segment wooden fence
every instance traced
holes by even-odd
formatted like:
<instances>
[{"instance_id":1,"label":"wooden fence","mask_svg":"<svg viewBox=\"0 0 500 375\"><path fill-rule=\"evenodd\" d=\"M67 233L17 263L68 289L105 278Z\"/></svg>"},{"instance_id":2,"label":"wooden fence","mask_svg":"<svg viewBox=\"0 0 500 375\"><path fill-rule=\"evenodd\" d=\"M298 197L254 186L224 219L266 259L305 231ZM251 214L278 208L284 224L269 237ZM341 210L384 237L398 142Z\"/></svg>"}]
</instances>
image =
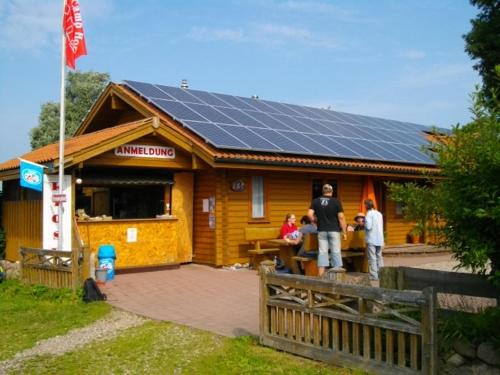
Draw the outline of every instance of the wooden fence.
<instances>
[{"instance_id":1,"label":"wooden fence","mask_svg":"<svg viewBox=\"0 0 500 375\"><path fill-rule=\"evenodd\" d=\"M404 267L384 267L381 271L380 283L381 287L400 290L422 290L427 287L433 286L436 293L443 293L496 299L497 307L500 307L500 288L496 287L483 276L469 273L452 272Z\"/></svg>"},{"instance_id":2,"label":"wooden fence","mask_svg":"<svg viewBox=\"0 0 500 375\"><path fill-rule=\"evenodd\" d=\"M297 275L290 275L267 273L261 267L260 294L260 340L261 344L303 356L335 364L361 368L375 373L386 374L436 374L438 365L437 356L436 320L435 311L436 297L432 288L427 288L423 291L401 291L337 283L333 281Z\"/></svg>"},{"instance_id":3,"label":"wooden fence","mask_svg":"<svg viewBox=\"0 0 500 375\"><path fill-rule=\"evenodd\" d=\"M53 288L72 288L73 290L82 285L83 281L88 275L88 267L85 266L89 263L89 249L85 247L74 249L70 252L64 251L49 250L21 247L20 251L21 261L21 277L22 281L30 284L41 284Z\"/></svg>"}]
</instances>

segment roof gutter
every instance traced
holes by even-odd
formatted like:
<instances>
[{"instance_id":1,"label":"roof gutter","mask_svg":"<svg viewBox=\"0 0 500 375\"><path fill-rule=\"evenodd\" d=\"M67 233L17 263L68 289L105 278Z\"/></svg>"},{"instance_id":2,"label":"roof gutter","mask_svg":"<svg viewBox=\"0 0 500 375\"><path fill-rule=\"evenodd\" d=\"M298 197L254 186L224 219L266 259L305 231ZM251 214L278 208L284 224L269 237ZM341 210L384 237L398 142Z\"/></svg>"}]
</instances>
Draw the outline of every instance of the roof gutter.
<instances>
[{"instance_id":1,"label":"roof gutter","mask_svg":"<svg viewBox=\"0 0 500 375\"><path fill-rule=\"evenodd\" d=\"M232 158L233 159L219 158L215 157L214 160L217 163L239 163L243 164L264 165L274 166L297 167L308 167L320 169L333 169L349 171L376 172L380 173L381 172L386 173L392 175L411 174L421 176L426 172L419 172L400 170L402 171L397 171L383 168L361 167L339 166L332 168L331 166L314 164L312 163L305 163L298 165L296 163L275 161L255 160ZM438 172L436 169L436 175Z\"/></svg>"}]
</instances>

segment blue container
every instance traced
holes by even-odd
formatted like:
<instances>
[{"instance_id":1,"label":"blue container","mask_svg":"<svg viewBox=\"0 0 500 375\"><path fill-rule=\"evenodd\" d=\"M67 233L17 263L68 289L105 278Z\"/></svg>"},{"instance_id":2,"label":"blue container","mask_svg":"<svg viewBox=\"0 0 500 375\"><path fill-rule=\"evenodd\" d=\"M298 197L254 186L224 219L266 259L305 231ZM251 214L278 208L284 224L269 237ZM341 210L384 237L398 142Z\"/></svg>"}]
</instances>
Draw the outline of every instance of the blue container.
<instances>
[{"instance_id":1,"label":"blue container","mask_svg":"<svg viewBox=\"0 0 500 375\"><path fill-rule=\"evenodd\" d=\"M115 266L116 254L115 250L114 245L100 245L98 249L98 260L99 268L107 270L106 279L108 281L113 280L115 275Z\"/></svg>"}]
</instances>

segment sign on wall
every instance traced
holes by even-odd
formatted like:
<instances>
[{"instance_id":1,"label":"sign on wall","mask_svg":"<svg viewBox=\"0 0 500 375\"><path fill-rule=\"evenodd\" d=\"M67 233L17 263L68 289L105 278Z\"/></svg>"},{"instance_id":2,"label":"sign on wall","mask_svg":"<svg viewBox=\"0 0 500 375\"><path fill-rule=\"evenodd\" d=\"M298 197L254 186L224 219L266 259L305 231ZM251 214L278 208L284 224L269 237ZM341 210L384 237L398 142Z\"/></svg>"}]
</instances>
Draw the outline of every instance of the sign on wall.
<instances>
[{"instance_id":1,"label":"sign on wall","mask_svg":"<svg viewBox=\"0 0 500 375\"><path fill-rule=\"evenodd\" d=\"M58 175L46 175L45 173L43 180L43 249L57 249L59 233L58 223L59 219L58 206L62 204L63 217L62 250L67 251L71 251L72 243L72 225L71 204L72 200L71 175L63 175L63 194L59 194Z\"/></svg>"},{"instance_id":2,"label":"sign on wall","mask_svg":"<svg viewBox=\"0 0 500 375\"><path fill-rule=\"evenodd\" d=\"M20 159L20 186L42 192L43 186L43 170L44 166L39 164L24 160L25 159Z\"/></svg>"},{"instance_id":3,"label":"sign on wall","mask_svg":"<svg viewBox=\"0 0 500 375\"><path fill-rule=\"evenodd\" d=\"M152 158L171 159L175 159L175 149L172 147L150 145L130 144L126 144L120 146L116 148L114 152L116 156L125 157L135 157Z\"/></svg>"},{"instance_id":4,"label":"sign on wall","mask_svg":"<svg viewBox=\"0 0 500 375\"><path fill-rule=\"evenodd\" d=\"M209 223L209 228L211 229L215 229L216 225L215 206L215 197L209 197L208 200L208 205L209 213L208 217Z\"/></svg>"}]
</instances>

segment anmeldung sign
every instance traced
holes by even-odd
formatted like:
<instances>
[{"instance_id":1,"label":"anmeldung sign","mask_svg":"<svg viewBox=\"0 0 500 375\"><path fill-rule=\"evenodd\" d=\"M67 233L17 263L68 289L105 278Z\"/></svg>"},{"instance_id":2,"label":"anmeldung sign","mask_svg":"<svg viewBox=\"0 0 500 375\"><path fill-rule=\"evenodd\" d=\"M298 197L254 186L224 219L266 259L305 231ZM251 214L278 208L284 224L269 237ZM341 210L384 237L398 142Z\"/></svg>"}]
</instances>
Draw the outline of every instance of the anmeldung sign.
<instances>
[{"instance_id":1,"label":"anmeldung sign","mask_svg":"<svg viewBox=\"0 0 500 375\"><path fill-rule=\"evenodd\" d=\"M175 159L175 149L172 147L150 145L130 144L126 144L117 147L114 152L116 156L127 157L159 158L164 159Z\"/></svg>"}]
</instances>

